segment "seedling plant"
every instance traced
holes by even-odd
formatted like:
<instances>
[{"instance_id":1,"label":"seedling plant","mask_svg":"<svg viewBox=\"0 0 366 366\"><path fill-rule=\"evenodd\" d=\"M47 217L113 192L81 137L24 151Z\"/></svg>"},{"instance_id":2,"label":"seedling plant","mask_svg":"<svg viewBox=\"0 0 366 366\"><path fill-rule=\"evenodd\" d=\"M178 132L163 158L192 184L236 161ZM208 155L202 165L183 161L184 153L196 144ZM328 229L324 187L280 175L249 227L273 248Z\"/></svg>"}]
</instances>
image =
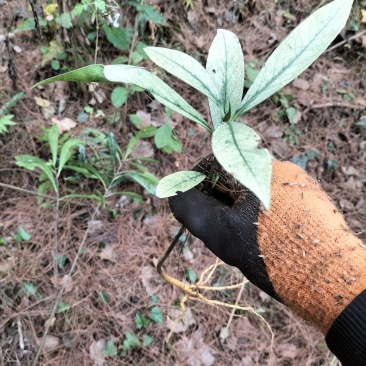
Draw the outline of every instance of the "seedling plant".
<instances>
[{"instance_id":1,"label":"seedling plant","mask_svg":"<svg viewBox=\"0 0 366 366\"><path fill-rule=\"evenodd\" d=\"M154 98L164 105L205 128L211 136L212 150L215 158L222 168L246 188L252 191L262 203L265 209L270 209L270 190L272 166L272 157L267 149L259 147L260 137L252 128L238 122L238 118L271 96L290 82L312 64L336 37L345 25L352 7L353 0L334 0L316 11L291 32L274 51L258 74L249 76L250 83L244 84L245 72L253 69L245 67L241 45L236 35L226 30L219 29L210 47L205 68L192 57L180 51L156 47L146 47L144 50L150 59L160 67L198 90L208 98L212 124L211 125L189 104L180 95L153 73L141 67L128 65L91 65L41 81L36 86L56 81L117 82L135 85L151 93ZM170 175L160 180L155 194L161 198L173 196L180 192L186 191L200 184L215 179L195 171L181 171ZM184 301L188 298L194 298L212 304L228 306L238 310L239 306L213 302L205 298L199 291L205 289L206 280L199 280L195 285L187 285L167 275L162 268L164 262L178 241L183 228L177 234L168 250L158 264L157 268L160 275L167 281L183 289L187 294L181 304L184 311ZM210 277L214 268L204 272ZM244 86L249 87L243 98Z\"/></svg>"},{"instance_id":2,"label":"seedling plant","mask_svg":"<svg viewBox=\"0 0 366 366\"><path fill-rule=\"evenodd\" d=\"M44 80L35 86L55 81L114 82L133 84L150 92L159 102L202 126L210 133L213 153L219 164L239 182L252 191L261 201L266 209L270 209L271 155L267 149L258 147L261 138L253 129L237 121L238 117L261 103L290 82L308 67L328 46L344 27L352 7L353 0L335 0L316 11L291 32L270 56L243 98L245 70L243 55L239 39L231 32L219 29L210 47L205 68L192 57L179 51L157 47L146 47L144 50L151 60L163 69L184 81L208 97L212 123L211 127L204 118L174 90L153 73L141 67L128 65L91 65ZM207 178L203 173L192 171L181 171L160 179L156 194L161 198L172 196L179 191L183 192L198 185Z\"/></svg>"}]
</instances>

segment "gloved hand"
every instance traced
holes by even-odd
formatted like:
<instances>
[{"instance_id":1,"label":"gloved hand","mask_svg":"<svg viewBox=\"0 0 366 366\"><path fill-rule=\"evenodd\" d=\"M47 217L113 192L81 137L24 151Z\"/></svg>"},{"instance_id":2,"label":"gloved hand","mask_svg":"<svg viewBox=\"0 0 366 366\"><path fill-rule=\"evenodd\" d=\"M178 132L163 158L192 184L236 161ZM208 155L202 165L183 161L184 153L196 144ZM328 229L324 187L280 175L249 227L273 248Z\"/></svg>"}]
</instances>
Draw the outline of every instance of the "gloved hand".
<instances>
[{"instance_id":1,"label":"gloved hand","mask_svg":"<svg viewBox=\"0 0 366 366\"><path fill-rule=\"evenodd\" d=\"M249 280L271 296L288 306L301 317L311 322L325 334L342 311L361 293L366 305L366 265L366 252L361 242L350 230L342 215L315 181L303 170L293 163L274 161L271 188L271 210L264 210L259 200L249 191L236 197L231 203L221 201L194 188L169 199L170 207L174 215L192 234L201 239L212 252L226 263L239 268ZM206 159L193 169L206 173L209 169ZM354 365L366 364L366 344L364 344L363 355L365 363L354 363ZM366 308L362 315L366 324Z\"/></svg>"}]
</instances>

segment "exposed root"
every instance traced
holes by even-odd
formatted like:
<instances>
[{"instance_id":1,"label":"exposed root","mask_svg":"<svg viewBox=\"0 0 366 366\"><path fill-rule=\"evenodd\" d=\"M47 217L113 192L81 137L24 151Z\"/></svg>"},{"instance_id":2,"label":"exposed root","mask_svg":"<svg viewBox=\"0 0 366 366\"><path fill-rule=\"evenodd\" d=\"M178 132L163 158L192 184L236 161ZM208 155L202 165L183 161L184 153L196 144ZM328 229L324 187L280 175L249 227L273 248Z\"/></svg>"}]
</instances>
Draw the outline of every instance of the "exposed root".
<instances>
[{"instance_id":1,"label":"exposed root","mask_svg":"<svg viewBox=\"0 0 366 366\"><path fill-rule=\"evenodd\" d=\"M244 279L240 284L219 287L205 286L211 279L218 266L225 264L217 258L216 263L209 266L202 272L196 284L186 284L181 281L166 274L162 269L164 263L177 243L185 228L182 226L178 233L173 240L167 251L158 263L157 268L159 274L165 281L177 287L186 293L180 302L180 312L178 317L173 321L170 333L168 335L165 340L168 343L174 331L175 326L182 320L185 309L185 302L190 299L195 300L214 306L220 306L233 309L228 324L228 328L236 310L246 311L251 313L258 317L267 327L271 335L270 356L268 365L272 365L274 357L273 345L274 343L274 333L269 323L250 306L244 307L238 305L244 285L248 280ZM209 299L200 292L200 290L211 291L220 291L235 288L240 288L235 304L230 304L223 302Z\"/></svg>"}]
</instances>

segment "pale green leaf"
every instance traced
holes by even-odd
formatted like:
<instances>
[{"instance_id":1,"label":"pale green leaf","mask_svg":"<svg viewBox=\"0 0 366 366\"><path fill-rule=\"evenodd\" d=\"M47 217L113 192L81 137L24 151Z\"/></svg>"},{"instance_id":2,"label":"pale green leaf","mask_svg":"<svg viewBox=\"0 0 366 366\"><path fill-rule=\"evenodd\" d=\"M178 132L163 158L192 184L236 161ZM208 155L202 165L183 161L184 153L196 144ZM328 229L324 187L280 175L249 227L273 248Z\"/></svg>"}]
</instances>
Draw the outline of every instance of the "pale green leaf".
<instances>
[{"instance_id":1,"label":"pale green leaf","mask_svg":"<svg viewBox=\"0 0 366 366\"><path fill-rule=\"evenodd\" d=\"M142 329L144 327L148 326L149 322L149 320L145 317L140 314L141 313L137 313L135 317L135 325L137 329Z\"/></svg>"},{"instance_id":2,"label":"pale green leaf","mask_svg":"<svg viewBox=\"0 0 366 366\"><path fill-rule=\"evenodd\" d=\"M162 198L170 197L176 195L178 191L184 192L194 187L203 181L207 177L203 174L195 171L181 171L169 175L161 179L158 185L156 193L157 197Z\"/></svg>"},{"instance_id":3,"label":"pale green leaf","mask_svg":"<svg viewBox=\"0 0 366 366\"><path fill-rule=\"evenodd\" d=\"M55 124L53 124L51 128L48 131L48 140L50 148L52 155L52 159L53 165L55 168L57 159L58 143L59 133L58 126Z\"/></svg>"},{"instance_id":4,"label":"pale green leaf","mask_svg":"<svg viewBox=\"0 0 366 366\"><path fill-rule=\"evenodd\" d=\"M152 174L148 172L129 171L126 175L130 177L144 188L151 194L155 195L156 193L156 188L159 181L157 177L156 177Z\"/></svg>"},{"instance_id":5,"label":"pale green leaf","mask_svg":"<svg viewBox=\"0 0 366 366\"><path fill-rule=\"evenodd\" d=\"M206 128L210 133L211 130L207 123L199 113L176 92L164 82L156 76L148 71L140 67L127 65L110 65L106 66L98 64L88 66L44 80L36 84L32 88L49 83L57 81L70 81L93 82L118 82L132 84L147 90L160 102L164 105Z\"/></svg>"},{"instance_id":6,"label":"pale green leaf","mask_svg":"<svg viewBox=\"0 0 366 366\"><path fill-rule=\"evenodd\" d=\"M121 107L126 101L127 100L127 96L128 94L126 89L122 87L115 87L112 92L111 97L111 101L113 105L117 108Z\"/></svg>"},{"instance_id":7,"label":"pale green leaf","mask_svg":"<svg viewBox=\"0 0 366 366\"><path fill-rule=\"evenodd\" d=\"M46 47L46 51L44 54L43 52L41 66L43 66L45 65L53 59L57 57L57 55L64 53L64 49L63 45L55 40L51 40L49 45L50 46Z\"/></svg>"},{"instance_id":8,"label":"pale green leaf","mask_svg":"<svg viewBox=\"0 0 366 366\"><path fill-rule=\"evenodd\" d=\"M3 133L8 132L7 127L5 126L9 126L17 124L13 121L12 120L14 116L14 115L9 114L11 115L6 115L2 117L0 117L0 134Z\"/></svg>"},{"instance_id":9,"label":"pale green leaf","mask_svg":"<svg viewBox=\"0 0 366 366\"><path fill-rule=\"evenodd\" d=\"M15 239L15 241L19 242L23 241L27 241L31 239L31 235L27 232L21 227L19 227L18 230L17 234L14 239Z\"/></svg>"},{"instance_id":10,"label":"pale green leaf","mask_svg":"<svg viewBox=\"0 0 366 366\"><path fill-rule=\"evenodd\" d=\"M200 63L192 57L180 51L157 47L146 47L144 50L151 60L159 66L175 76L179 78L199 91L208 97L220 107L222 103L216 86L210 75Z\"/></svg>"},{"instance_id":11,"label":"pale green leaf","mask_svg":"<svg viewBox=\"0 0 366 366\"><path fill-rule=\"evenodd\" d=\"M111 27L107 24L106 23L103 27L103 28L107 37L108 41L113 44L114 47L120 50L126 50L129 48L133 33L131 28L125 27L127 28L117 28Z\"/></svg>"},{"instance_id":12,"label":"pale green leaf","mask_svg":"<svg viewBox=\"0 0 366 366\"><path fill-rule=\"evenodd\" d=\"M352 7L353 0L336 0L317 10L290 33L290 34L277 48L269 58L245 96L238 111L234 114L237 116L249 110L269 97L294 79L314 62L324 51L340 32L344 27Z\"/></svg>"},{"instance_id":13,"label":"pale green leaf","mask_svg":"<svg viewBox=\"0 0 366 366\"><path fill-rule=\"evenodd\" d=\"M22 291L25 296L35 296L37 293L37 289L35 285L31 282L26 280L24 281L23 281L21 285Z\"/></svg>"},{"instance_id":14,"label":"pale green leaf","mask_svg":"<svg viewBox=\"0 0 366 366\"><path fill-rule=\"evenodd\" d=\"M156 24L164 24L164 18L153 6L149 5L138 5L136 8L137 11L146 15L149 20Z\"/></svg>"},{"instance_id":15,"label":"pale green leaf","mask_svg":"<svg viewBox=\"0 0 366 366\"><path fill-rule=\"evenodd\" d=\"M206 66L206 69L214 81L218 90L220 98L224 107L224 116L228 114L228 120L239 107L242 99L244 84L244 59L239 39L234 33L221 29L219 29L216 36L213 41L209 50ZM216 116L214 121L217 121Z\"/></svg>"},{"instance_id":16,"label":"pale green leaf","mask_svg":"<svg viewBox=\"0 0 366 366\"><path fill-rule=\"evenodd\" d=\"M162 148L167 145L170 141L172 137L172 129L170 125L166 123L167 124L162 125L157 131L154 138L155 143L157 148Z\"/></svg>"},{"instance_id":17,"label":"pale green leaf","mask_svg":"<svg viewBox=\"0 0 366 366\"><path fill-rule=\"evenodd\" d=\"M108 81L104 75L103 71L105 66L98 64L94 65L86 66L73 71L68 72L46 79L34 85L31 89L35 88L35 87L39 86L53 82L60 81L66 81L89 82L104 82Z\"/></svg>"},{"instance_id":18,"label":"pale green leaf","mask_svg":"<svg viewBox=\"0 0 366 366\"><path fill-rule=\"evenodd\" d=\"M148 335L144 334L142 335L143 343L142 345L145 347L147 347L152 343L153 339L153 338Z\"/></svg>"},{"instance_id":19,"label":"pale green leaf","mask_svg":"<svg viewBox=\"0 0 366 366\"><path fill-rule=\"evenodd\" d=\"M223 119L222 114L220 110L216 105L216 104L209 99L208 99L211 118L214 129L218 127L223 121Z\"/></svg>"},{"instance_id":20,"label":"pale green leaf","mask_svg":"<svg viewBox=\"0 0 366 366\"><path fill-rule=\"evenodd\" d=\"M112 357L117 355L117 350L113 340L109 340L103 352L104 355Z\"/></svg>"},{"instance_id":21,"label":"pale green leaf","mask_svg":"<svg viewBox=\"0 0 366 366\"><path fill-rule=\"evenodd\" d=\"M156 99L164 105L206 128L209 131L211 131L207 123L197 111L192 107L176 92L159 78L155 75L144 69L136 66L122 65L110 65L104 67L104 73L106 80L114 82L121 82L129 84L134 84L149 91Z\"/></svg>"},{"instance_id":22,"label":"pale green leaf","mask_svg":"<svg viewBox=\"0 0 366 366\"><path fill-rule=\"evenodd\" d=\"M52 170L47 164L45 161L37 157L30 155L20 155L15 157L17 165L25 168L29 170L34 170L35 168L39 168L47 177L52 184L52 187L56 193L57 189L55 181Z\"/></svg>"},{"instance_id":23,"label":"pale green leaf","mask_svg":"<svg viewBox=\"0 0 366 366\"><path fill-rule=\"evenodd\" d=\"M259 198L268 210L270 206L271 161L271 157L267 149L257 148L260 138L254 130L242 124L235 122L221 124L213 133L212 142L212 147L214 155L223 168Z\"/></svg>"},{"instance_id":24,"label":"pale green leaf","mask_svg":"<svg viewBox=\"0 0 366 366\"><path fill-rule=\"evenodd\" d=\"M71 139L67 141L66 142L62 147L60 154L59 164L57 174L58 178L59 177L62 170L65 165L72 155L72 148L83 144L84 143L80 140L76 139Z\"/></svg>"},{"instance_id":25,"label":"pale green leaf","mask_svg":"<svg viewBox=\"0 0 366 366\"><path fill-rule=\"evenodd\" d=\"M159 307L158 306L154 306L151 310L148 315L150 319L157 323L162 324L163 322L163 315Z\"/></svg>"}]
</instances>

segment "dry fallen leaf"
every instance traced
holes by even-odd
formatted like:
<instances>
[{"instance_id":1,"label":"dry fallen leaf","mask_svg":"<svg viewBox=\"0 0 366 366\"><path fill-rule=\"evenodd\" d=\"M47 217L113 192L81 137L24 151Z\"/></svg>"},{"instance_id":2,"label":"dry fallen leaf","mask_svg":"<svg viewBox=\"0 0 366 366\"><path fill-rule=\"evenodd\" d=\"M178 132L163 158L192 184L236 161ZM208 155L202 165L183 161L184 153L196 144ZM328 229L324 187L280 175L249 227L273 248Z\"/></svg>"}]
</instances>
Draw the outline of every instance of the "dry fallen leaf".
<instances>
[{"instance_id":1,"label":"dry fallen leaf","mask_svg":"<svg viewBox=\"0 0 366 366\"><path fill-rule=\"evenodd\" d=\"M366 11L365 9L361 9L361 13L362 17L361 22L366 23Z\"/></svg>"},{"instance_id":2,"label":"dry fallen leaf","mask_svg":"<svg viewBox=\"0 0 366 366\"><path fill-rule=\"evenodd\" d=\"M52 124L57 124L60 135L61 134L66 131L69 131L77 125L77 123L71 119L67 117L64 118L60 120L57 118L56 117L52 118Z\"/></svg>"},{"instance_id":3,"label":"dry fallen leaf","mask_svg":"<svg viewBox=\"0 0 366 366\"><path fill-rule=\"evenodd\" d=\"M287 343L283 343L281 344L276 346L276 353L277 353L282 356L281 357L290 359L294 359L298 356L299 352L299 349L293 344Z\"/></svg>"},{"instance_id":4,"label":"dry fallen leaf","mask_svg":"<svg viewBox=\"0 0 366 366\"><path fill-rule=\"evenodd\" d=\"M17 45L13 45L13 50L17 53L21 53L22 52L22 48L21 47Z\"/></svg>"},{"instance_id":5,"label":"dry fallen leaf","mask_svg":"<svg viewBox=\"0 0 366 366\"><path fill-rule=\"evenodd\" d=\"M293 124L297 124L301 119L302 117L302 113L298 110L296 108L295 116L292 122Z\"/></svg>"},{"instance_id":6,"label":"dry fallen leaf","mask_svg":"<svg viewBox=\"0 0 366 366\"><path fill-rule=\"evenodd\" d=\"M46 351L52 351L58 348L60 341L59 337L51 335L47 335L45 339L44 345L43 348ZM40 345L42 337L41 336L38 340L38 341Z\"/></svg>"},{"instance_id":7,"label":"dry fallen leaf","mask_svg":"<svg viewBox=\"0 0 366 366\"><path fill-rule=\"evenodd\" d=\"M48 107L51 105L51 102L45 99L35 96L34 99L37 105L43 108Z\"/></svg>"},{"instance_id":8,"label":"dry fallen leaf","mask_svg":"<svg viewBox=\"0 0 366 366\"><path fill-rule=\"evenodd\" d=\"M43 117L48 120L48 119L52 118L55 114L56 112L56 108L52 105L47 106L49 107L42 107L41 110Z\"/></svg>"},{"instance_id":9,"label":"dry fallen leaf","mask_svg":"<svg viewBox=\"0 0 366 366\"><path fill-rule=\"evenodd\" d=\"M366 48L366 35L362 35L364 36L361 36L362 47L365 48Z\"/></svg>"},{"instance_id":10,"label":"dry fallen leaf","mask_svg":"<svg viewBox=\"0 0 366 366\"><path fill-rule=\"evenodd\" d=\"M104 364L105 359L106 355L103 352L106 346L106 340L102 338L96 342L97 341L93 341L91 345L90 344L89 353L91 358L94 362L93 361L93 366L103 366Z\"/></svg>"},{"instance_id":11,"label":"dry fallen leaf","mask_svg":"<svg viewBox=\"0 0 366 366\"><path fill-rule=\"evenodd\" d=\"M139 126L137 127L140 129L144 128L151 125L151 114L145 112L141 110L140 110L136 112L136 115L140 118L141 122Z\"/></svg>"},{"instance_id":12,"label":"dry fallen leaf","mask_svg":"<svg viewBox=\"0 0 366 366\"><path fill-rule=\"evenodd\" d=\"M115 262L116 260L116 255L114 251L114 249L112 245L107 245L101 252L99 255L101 259L110 261L111 262Z\"/></svg>"},{"instance_id":13,"label":"dry fallen leaf","mask_svg":"<svg viewBox=\"0 0 366 366\"><path fill-rule=\"evenodd\" d=\"M159 284L160 279L157 275L156 269L151 266L146 266L142 268L141 273L141 279L142 283L145 288L148 295L151 296L157 291Z\"/></svg>"},{"instance_id":14,"label":"dry fallen leaf","mask_svg":"<svg viewBox=\"0 0 366 366\"><path fill-rule=\"evenodd\" d=\"M132 151L131 154L132 157L143 157L150 158L154 157L154 151L153 147L151 143L147 141L144 141L140 140Z\"/></svg>"},{"instance_id":15,"label":"dry fallen leaf","mask_svg":"<svg viewBox=\"0 0 366 366\"><path fill-rule=\"evenodd\" d=\"M309 89L310 87L310 83L307 81L303 79L298 78L293 81L293 86L301 90L305 91Z\"/></svg>"},{"instance_id":16,"label":"dry fallen leaf","mask_svg":"<svg viewBox=\"0 0 366 366\"><path fill-rule=\"evenodd\" d=\"M66 275L59 279L59 286L63 286L66 282L66 284L64 292L67 293L71 291L73 289L74 285L72 277L66 274Z\"/></svg>"},{"instance_id":17,"label":"dry fallen leaf","mask_svg":"<svg viewBox=\"0 0 366 366\"><path fill-rule=\"evenodd\" d=\"M99 89L93 92L93 96L97 102L98 104L102 104L106 99L106 95L104 91L101 89Z\"/></svg>"}]
</instances>

